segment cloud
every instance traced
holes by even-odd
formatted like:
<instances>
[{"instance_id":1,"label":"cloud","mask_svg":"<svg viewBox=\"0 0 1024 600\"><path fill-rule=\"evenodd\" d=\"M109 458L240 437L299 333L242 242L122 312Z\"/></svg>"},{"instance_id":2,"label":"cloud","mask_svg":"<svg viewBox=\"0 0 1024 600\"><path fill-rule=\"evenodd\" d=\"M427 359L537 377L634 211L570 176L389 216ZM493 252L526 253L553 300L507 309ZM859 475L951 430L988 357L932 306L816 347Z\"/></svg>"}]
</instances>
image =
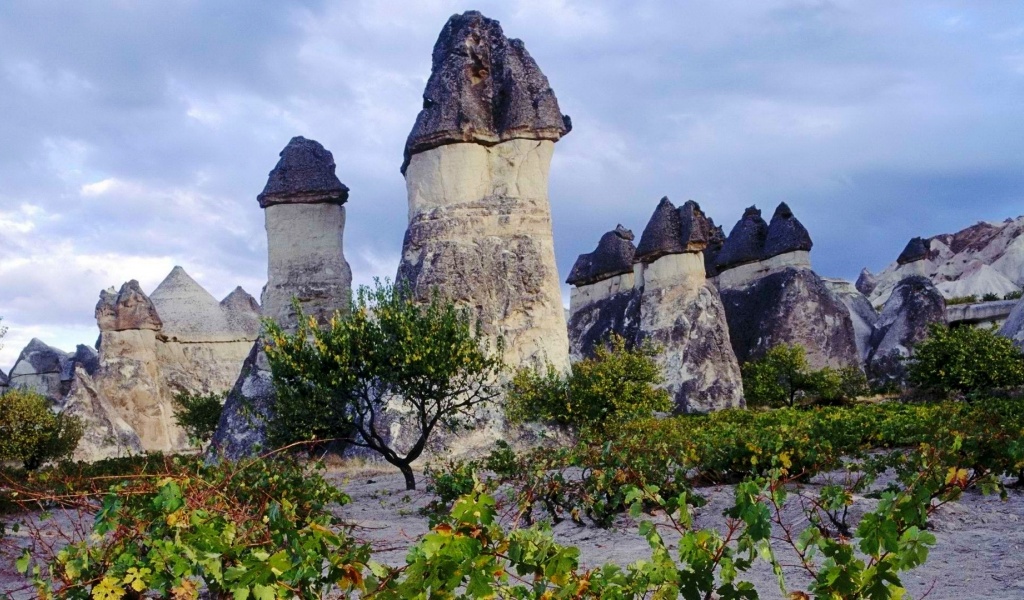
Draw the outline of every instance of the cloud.
<instances>
[{"instance_id":1,"label":"cloud","mask_svg":"<svg viewBox=\"0 0 1024 600\"><path fill-rule=\"evenodd\" d=\"M86 3L29 2L0 4L0 313L11 327L0 362L8 367L28 334L51 340L93 341L93 308L99 289L135 277L149 290L177 263L219 297L240 283L256 296L266 276L266 239L256 198L285 143L296 134L319 140L335 155L339 176L351 189L345 239L356 282L367 283L376 275L394 277L407 214L404 182L398 172L405 138L419 108L434 42L447 17L466 8L455 0L389 3L353 1L125 3L113 0ZM953 231L977 221L1018 215L1024 193L1024 114L1019 110L1024 91L1024 8L1011 4L801 0L727 1L680 5L662 0L638 0L632 3L522 0L514 3L484 0L476 7L501 21L506 34L522 39L550 81L576 129L558 144L551 174L552 209L559 271L566 274L577 254L591 251L602 233L621 222L639 233L660 197L697 200L727 230L755 202L768 213L782 200L788 201L815 238L814 263L823 274L855 277L861 265L881 269L913 235Z\"/></svg>"}]
</instances>

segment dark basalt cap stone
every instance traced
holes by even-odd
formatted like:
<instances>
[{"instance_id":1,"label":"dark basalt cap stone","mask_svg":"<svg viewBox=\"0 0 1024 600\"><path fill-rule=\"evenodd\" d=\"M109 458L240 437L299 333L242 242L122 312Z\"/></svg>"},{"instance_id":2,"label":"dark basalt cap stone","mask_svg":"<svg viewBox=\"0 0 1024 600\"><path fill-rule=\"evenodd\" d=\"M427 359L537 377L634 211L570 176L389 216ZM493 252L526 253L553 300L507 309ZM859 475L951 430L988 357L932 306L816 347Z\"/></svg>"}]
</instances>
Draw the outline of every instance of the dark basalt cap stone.
<instances>
[{"instance_id":1,"label":"dark basalt cap stone","mask_svg":"<svg viewBox=\"0 0 1024 600\"><path fill-rule=\"evenodd\" d=\"M927 241L920 237L913 237L909 242L897 259L898 266L921 260L927 257L929 250L929 245Z\"/></svg>"},{"instance_id":2,"label":"dark basalt cap stone","mask_svg":"<svg viewBox=\"0 0 1024 600\"><path fill-rule=\"evenodd\" d=\"M625 229L622 225L618 225L615 230L605 233L601 238L597 247L594 252L580 255L574 265L566 282L571 285L577 286L590 284L620 274L631 272L634 261L635 248L633 244L634 236L631 230Z\"/></svg>"},{"instance_id":3,"label":"dark basalt cap stone","mask_svg":"<svg viewBox=\"0 0 1024 600\"><path fill-rule=\"evenodd\" d=\"M280 154L280 159L275 167L270 173L266 186L257 198L262 209L277 204L293 203L298 204L326 203L343 204L347 201L349 188L340 182L335 173L336 166L332 154L316 141L299 136L292 138Z\"/></svg>"},{"instance_id":4,"label":"dark basalt cap stone","mask_svg":"<svg viewBox=\"0 0 1024 600\"><path fill-rule=\"evenodd\" d=\"M719 253L716 265L720 271L747 263L759 261L763 258L764 246L767 235L768 225L761 216L761 211L754 206L745 209L743 216L730 233Z\"/></svg>"},{"instance_id":5,"label":"dark basalt cap stone","mask_svg":"<svg viewBox=\"0 0 1024 600\"><path fill-rule=\"evenodd\" d=\"M689 199L678 211L680 216L681 226L681 240L687 252L696 252L704 250L708 244L713 224L701 209L698 203Z\"/></svg>"},{"instance_id":6,"label":"dark basalt cap stone","mask_svg":"<svg viewBox=\"0 0 1024 600\"><path fill-rule=\"evenodd\" d=\"M650 263L665 255L682 253L687 251L682 239L682 219L679 211L667 197L663 197L657 206L642 234L636 253L636 261Z\"/></svg>"},{"instance_id":7,"label":"dark basalt cap stone","mask_svg":"<svg viewBox=\"0 0 1024 600\"><path fill-rule=\"evenodd\" d=\"M811 238L805 227L795 217L787 203L783 202L777 207L767 231L764 252L764 258L769 258L793 251L810 251L813 245Z\"/></svg>"},{"instance_id":8,"label":"dark basalt cap stone","mask_svg":"<svg viewBox=\"0 0 1024 600\"><path fill-rule=\"evenodd\" d=\"M723 228L715 225L712 218L707 217L708 229L709 229L707 245L703 252L704 255L705 269L707 277L712 277L717 275L717 262L718 256L726 240Z\"/></svg>"},{"instance_id":9,"label":"dark basalt cap stone","mask_svg":"<svg viewBox=\"0 0 1024 600\"><path fill-rule=\"evenodd\" d=\"M571 120L561 114L557 100L547 80L520 40L506 38L498 21L487 18L474 10L450 17L433 48L431 73L423 94L423 107L407 140L401 170L404 175L412 155L446 144L462 142L475 142L489 145L516 138L556 141L571 130Z\"/></svg>"}]
</instances>

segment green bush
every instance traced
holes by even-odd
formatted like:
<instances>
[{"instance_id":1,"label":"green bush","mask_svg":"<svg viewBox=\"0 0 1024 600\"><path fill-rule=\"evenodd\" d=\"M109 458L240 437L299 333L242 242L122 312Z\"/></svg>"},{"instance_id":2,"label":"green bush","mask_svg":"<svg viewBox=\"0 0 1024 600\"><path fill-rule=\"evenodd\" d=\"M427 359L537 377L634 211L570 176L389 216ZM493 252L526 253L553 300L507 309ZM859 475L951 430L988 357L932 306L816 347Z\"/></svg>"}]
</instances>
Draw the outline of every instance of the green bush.
<instances>
[{"instance_id":1,"label":"green bush","mask_svg":"<svg viewBox=\"0 0 1024 600\"><path fill-rule=\"evenodd\" d=\"M330 589L345 592L360 587L369 549L353 540L329 510L331 505L346 504L349 499L328 482L293 463L277 460L256 461L176 469L118 484L103 498L95 517L92 534L61 549L52 547L52 554L23 555L16 567L32 577L40 597L76 600L110 600L138 598L198 598L201 586L212 599L320 598Z\"/></svg>"},{"instance_id":2,"label":"green bush","mask_svg":"<svg viewBox=\"0 0 1024 600\"><path fill-rule=\"evenodd\" d=\"M978 297L975 295L968 295L966 296L957 296L946 299L945 302L947 306L954 305L969 304L973 304L978 302Z\"/></svg>"},{"instance_id":3,"label":"green bush","mask_svg":"<svg viewBox=\"0 0 1024 600\"><path fill-rule=\"evenodd\" d=\"M945 394L963 394L972 395L1000 388L1024 386L1024 356L1008 338L997 335L995 329L986 329L967 326L951 328L939 323L929 326L929 336L915 347L913 356L909 366L909 380L911 384L922 389Z\"/></svg>"},{"instance_id":4,"label":"green bush","mask_svg":"<svg viewBox=\"0 0 1024 600\"><path fill-rule=\"evenodd\" d=\"M174 417L177 424L185 430L190 440L194 445L203 446L211 440L215 432L219 422L225 401L226 393L218 393L201 394L185 392L179 392L173 397Z\"/></svg>"},{"instance_id":5,"label":"green bush","mask_svg":"<svg viewBox=\"0 0 1024 600\"><path fill-rule=\"evenodd\" d=\"M1000 298L997 294L993 293L986 293L982 296L981 300L984 302L998 301Z\"/></svg>"},{"instance_id":6,"label":"green bush","mask_svg":"<svg viewBox=\"0 0 1024 600\"><path fill-rule=\"evenodd\" d=\"M0 396L0 461L19 460L27 470L37 469L46 461L65 458L73 453L83 433L83 428L79 418L50 411L48 399L37 393L16 389Z\"/></svg>"},{"instance_id":7,"label":"green bush","mask_svg":"<svg viewBox=\"0 0 1024 600\"><path fill-rule=\"evenodd\" d=\"M506 411L510 422L535 421L553 423L562 427L602 430L608 422L621 422L671 410L672 405L667 391L655 387L663 381L660 371L653 358L658 350L648 345L630 349L622 337L613 335L607 345L597 348L594 356L573 364L571 373L564 374L549 366L543 374L527 368L519 370L509 384Z\"/></svg>"},{"instance_id":8,"label":"green bush","mask_svg":"<svg viewBox=\"0 0 1024 600\"><path fill-rule=\"evenodd\" d=\"M1018 290L1019 291L1009 292L1003 295L1003 300L1015 300L1019 299L1024 295L1024 291Z\"/></svg>"},{"instance_id":9,"label":"green bush","mask_svg":"<svg viewBox=\"0 0 1024 600\"><path fill-rule=\"evenodd\" d=\"M868 393L867 378L858 367L846 367L839 369L825 368L815 371L811 370L806 359L805 349L795 345L779 345L770 349L762 358L747 362L742 369L745 398L748 405L754 407L791 407L803 402L838 404L851 400Z\"/></svg>"}]
</instances>

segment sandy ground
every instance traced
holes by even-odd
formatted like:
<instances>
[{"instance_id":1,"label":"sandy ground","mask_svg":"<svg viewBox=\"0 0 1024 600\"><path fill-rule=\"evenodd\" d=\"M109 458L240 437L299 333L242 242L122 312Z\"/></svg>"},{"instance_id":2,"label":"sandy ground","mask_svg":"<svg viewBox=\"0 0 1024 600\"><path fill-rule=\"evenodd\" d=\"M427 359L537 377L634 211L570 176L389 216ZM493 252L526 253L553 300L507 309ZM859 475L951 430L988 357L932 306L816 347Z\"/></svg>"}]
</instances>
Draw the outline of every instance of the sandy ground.
<instances>
[{"instance_id":1,"label":"sandy ground","mask_svg":"<svg viewBox=\"0 0 1024 600\"><path fill-rule=\"evenodd\" d=\"M1024 493L1015 490L1007 501L971 491L958 502L944 507L932 519L932 530L938 540L925 565L902 577L912 598L947 599L1024 599ZM403 564L408 547L428 530L427 519L418 512L432 498L422 490L407 492L399 472L373 465L354 468L332 468L327 477L351 496L354 502L337 510L338 514L356 526L355 534L374 546L376 560L395 565ZM580 548L583 566L596 566L608 561L623 565L650 556L647 542L636 533L636 524L624 516L609 530L563 522L553 528L557 541ZM30 543L27 526L19 534L9 534L0 547L0 597L35 598L14 569L13 562ZM721 511L732 503L732 488L725 486L698 490L709 502L695 512L697 527L722 527ZM43 522L34 514L29 522L40 526L44 537L58 544L63 533L91 524L91 517L59 512ZM762 598L784 598L767 564L759 563L743 579L755 583ZM799 568L787 568L789 590L803 589L809 579ZM852 511L857 514L873 509L876 500L858 497ZM800 519L799 500L787 504L787 521ZM780 549L779 555L784 562L792 562L793 555ZM666 531L665 539L671 546L677 537ZM805 492L815 494L815 483L806 486ZM426 485L420 475L419 484L422 489Z\"/></svg>"}]
</instances>

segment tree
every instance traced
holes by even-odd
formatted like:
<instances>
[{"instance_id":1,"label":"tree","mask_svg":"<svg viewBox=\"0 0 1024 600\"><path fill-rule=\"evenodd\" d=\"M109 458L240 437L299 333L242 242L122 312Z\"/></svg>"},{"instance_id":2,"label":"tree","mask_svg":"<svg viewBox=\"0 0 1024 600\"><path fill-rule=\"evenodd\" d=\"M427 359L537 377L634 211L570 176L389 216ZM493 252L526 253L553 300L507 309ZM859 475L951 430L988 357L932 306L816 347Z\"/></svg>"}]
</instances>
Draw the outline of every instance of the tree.
<instances>
[{"instance_id":1,"label":"tree","mask_svg":"<svg viewBox=\"0 0 1024 600\"><path fill-rule=\"evenodd\" d=\"M966 326L951 328L939 322L929 326L929 337L916 346L909 368L909 379L911 384L922 389L936 391L946 394L972 394L1001 388L1024 386L1024 355L1013 345L1012 341L996 334L995 329L985 329Z\"/></svg>"},{"instance_id":2,"label":"tree","mask_svg":"<svg viewBox=\"0 0 1024 600\"><path fill-rule=\"evenodd\" d=\"M35 470L48 460L67 458L74 451L83 433L83 426L77 417L51 411L47 399L38 393L14 388L0 397L0 461L21 460L26 470Z\"/></svg>"},{"instance_id":3,"label":"tree","mask_svg":"<svg viewBox=\"0 0 1024 600\"><path fill-rule=\"evenodd\" d=\"M778 345L768 350L762 358L746 363L742 369L742 373L745 395L748 405L771 407L794 406L802 399L810 399L820 403L835 404L847 401L868 392L866 376L858 367L847 367L836 369L827 367L817 370L811 370L807 361L804 348L796 345Z\"/></svg>"},{"instance_id":4,"label":"tree","mask_svg":"<svg viewBox=\"0 0 1024 600\"><path fill-rule=\"evenodd\" d=\"M347 314L337 313L324 327L299 312L299 329L290 335L272 322L265 322L270 342L266 349L278 398L269 428L271 443L279 445L313 439L338 439L373 450L403 473L407 489L416 489L411 463L420 457L437 427L456 430L465 425L477 406L496 398L501 389L497 381L503 367L500 348L493 354L467 313L435 293L427 303L416 303L407 289L376 281L373 288L361 287ZM411 441L404 450L389 435L389 420L402 418L403 429L412 430Z\"/></svg>"},{"instance_id":5,"label":"tree","mask_svg":"<svg viewBox=\"0 0 1024 600\"><path fill-rule=\"evenodd\" d=\"M200 394L185 392L179 392L174 396L173 401L174 418L177 424L185 430L192 444L203 446L212 439L219 422L225 400L226 393L219 393Z\"/></svg>"},{"instance_id":6,"label":"tree","mask_svg":"<svg viewBox=\"0 0 1024 600\"><path fill-rule=\"evenodd\" d=\"M671 410L672 404L667 391L655 387L663 381L660 371L653 358L657 351L653 346L647 345L632 349L627 348L625 339L614 334L605 345L597 348L594 356L577 362L570 373L562 373L549 365L544 373L526 367L518 371L508 386L507 415L511 422L538 421L553 423L562 427L576 427L597 432L602 432L607 422L618 422L650 416L654 412Z\"/></svg>"}]
</instances>

